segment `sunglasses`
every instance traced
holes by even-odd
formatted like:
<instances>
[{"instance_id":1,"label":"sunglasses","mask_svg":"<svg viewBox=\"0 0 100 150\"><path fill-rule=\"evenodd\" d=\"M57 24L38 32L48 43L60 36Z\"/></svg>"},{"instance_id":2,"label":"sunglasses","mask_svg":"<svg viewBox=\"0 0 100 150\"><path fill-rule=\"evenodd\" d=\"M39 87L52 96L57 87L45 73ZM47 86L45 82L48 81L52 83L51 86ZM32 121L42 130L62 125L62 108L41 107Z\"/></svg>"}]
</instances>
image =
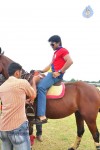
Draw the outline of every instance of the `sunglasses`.
<instances>
[{"instance_id":1,"label":"sunglasses","mask_svg":"<svg viewBox=\"0 0 100 150\"><path fill-rule=\"evenodd\" d=\"M49 44L54 47L55 44L53 43Z\"/></svg>"}]
</instances>

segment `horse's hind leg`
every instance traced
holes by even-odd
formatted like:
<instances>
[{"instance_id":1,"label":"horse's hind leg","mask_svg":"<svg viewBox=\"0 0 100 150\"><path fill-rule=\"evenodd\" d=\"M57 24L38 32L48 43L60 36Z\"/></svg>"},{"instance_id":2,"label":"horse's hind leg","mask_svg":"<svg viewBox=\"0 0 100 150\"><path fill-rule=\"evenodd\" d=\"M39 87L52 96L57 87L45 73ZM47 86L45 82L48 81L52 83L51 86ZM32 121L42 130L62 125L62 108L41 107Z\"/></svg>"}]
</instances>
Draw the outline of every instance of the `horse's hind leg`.
<instances>
[{"instance_id":1,"label":"horse's hind leg","mask_svg":"<svg viewBox=\"0 0 100 150\"><path fill-rule=\"evenodd\" d=\"M87 119L84 120L86 121L87 125L92 135L92 137L93 137L95 144L95 148L96 148L96 150L100 150L100 143L99 143L99 131L98 132L97 125L96 125L96 117L93 118L93 117L90 116L90 117L88 117ZM93 115L92 115L93 116ZM94 119L95 118L95 119Z\"/></svg>"},{"instance_id":2,"label":"horse's hind leg","mask_svg":"<svg viewBox=\"0 0 100 150\"><path fill-rule=\"evenodd\" d=\"M77 135L76 139L74 143L71 147L72 148L67 149L70 150L76 150L78 148L81 141L82 136L84 132L84 121L82 117L78 111L75 113L76 120L77 130Z\"/></svg>"}]
</instances>

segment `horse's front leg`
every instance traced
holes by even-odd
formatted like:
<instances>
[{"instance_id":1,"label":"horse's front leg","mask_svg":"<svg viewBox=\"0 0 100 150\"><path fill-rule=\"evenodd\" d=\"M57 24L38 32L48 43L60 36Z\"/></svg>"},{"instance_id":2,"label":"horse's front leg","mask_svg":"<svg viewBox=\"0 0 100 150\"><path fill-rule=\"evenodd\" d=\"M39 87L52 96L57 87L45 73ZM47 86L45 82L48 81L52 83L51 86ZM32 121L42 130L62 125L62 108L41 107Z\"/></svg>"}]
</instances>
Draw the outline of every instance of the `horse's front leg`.
<instances>
[{"instance_id":1,"label":"horse's front leg","mask_svg":"<svg viewBox=\"0 0 100 150\"><path fill-rule=\"evenodd\" d=\"M79 112L76 112L75 115L77 128L77 135L76 139L74 143L68 150L75 150L79 147L83 133L84 133L84 121L82 117Z\"/></svg>"}]
</instances>

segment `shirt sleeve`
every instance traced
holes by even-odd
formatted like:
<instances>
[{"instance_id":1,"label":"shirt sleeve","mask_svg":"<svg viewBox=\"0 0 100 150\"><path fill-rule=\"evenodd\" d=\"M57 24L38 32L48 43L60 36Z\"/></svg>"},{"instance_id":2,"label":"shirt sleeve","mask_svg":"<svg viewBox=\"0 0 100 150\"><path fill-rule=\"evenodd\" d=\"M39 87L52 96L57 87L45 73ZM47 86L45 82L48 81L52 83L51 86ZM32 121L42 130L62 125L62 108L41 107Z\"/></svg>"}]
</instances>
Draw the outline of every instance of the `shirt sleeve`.
<instances>
[{"instance_id":1,"label":"shirt sleeve","mask_svg":"<svg viewBox=\"0 0 100 150\"><path fill-rule=\"evenodd\" d=\"M25 92L27 96L31 99L34 99L35 95L36 97L36 92L35 91L28 81L24 79L24 86L23 84Z\"/></svg>"},{"instance_id":2,"label":"shirt sleeve","mask_svg":"<svg viewBox=\"0 0 100 150\"><path fill-rule=\"evenodd\" d=\"M69 54L69 51L67 49L63 48L62 51L61 57L62 56L63 57L68 54Z\"/></svg>"}]
</instances>

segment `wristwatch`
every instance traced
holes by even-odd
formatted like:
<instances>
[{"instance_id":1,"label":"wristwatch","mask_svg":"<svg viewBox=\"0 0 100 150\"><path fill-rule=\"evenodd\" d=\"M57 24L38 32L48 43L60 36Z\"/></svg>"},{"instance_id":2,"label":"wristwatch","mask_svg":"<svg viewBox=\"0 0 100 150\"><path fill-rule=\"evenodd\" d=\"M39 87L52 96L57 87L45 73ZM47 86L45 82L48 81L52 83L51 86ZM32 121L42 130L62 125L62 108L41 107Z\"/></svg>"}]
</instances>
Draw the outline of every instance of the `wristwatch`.
<instances>
[{"instance_id":1,"label":"wristwatch","mask_svg":"<svg viewBox=\"0 0 100 150\"><path fill-rule=\"evenodd\" d=\"M57 72L61 74L63 72L60 70Z\"/></svg>"}]
</instances>

